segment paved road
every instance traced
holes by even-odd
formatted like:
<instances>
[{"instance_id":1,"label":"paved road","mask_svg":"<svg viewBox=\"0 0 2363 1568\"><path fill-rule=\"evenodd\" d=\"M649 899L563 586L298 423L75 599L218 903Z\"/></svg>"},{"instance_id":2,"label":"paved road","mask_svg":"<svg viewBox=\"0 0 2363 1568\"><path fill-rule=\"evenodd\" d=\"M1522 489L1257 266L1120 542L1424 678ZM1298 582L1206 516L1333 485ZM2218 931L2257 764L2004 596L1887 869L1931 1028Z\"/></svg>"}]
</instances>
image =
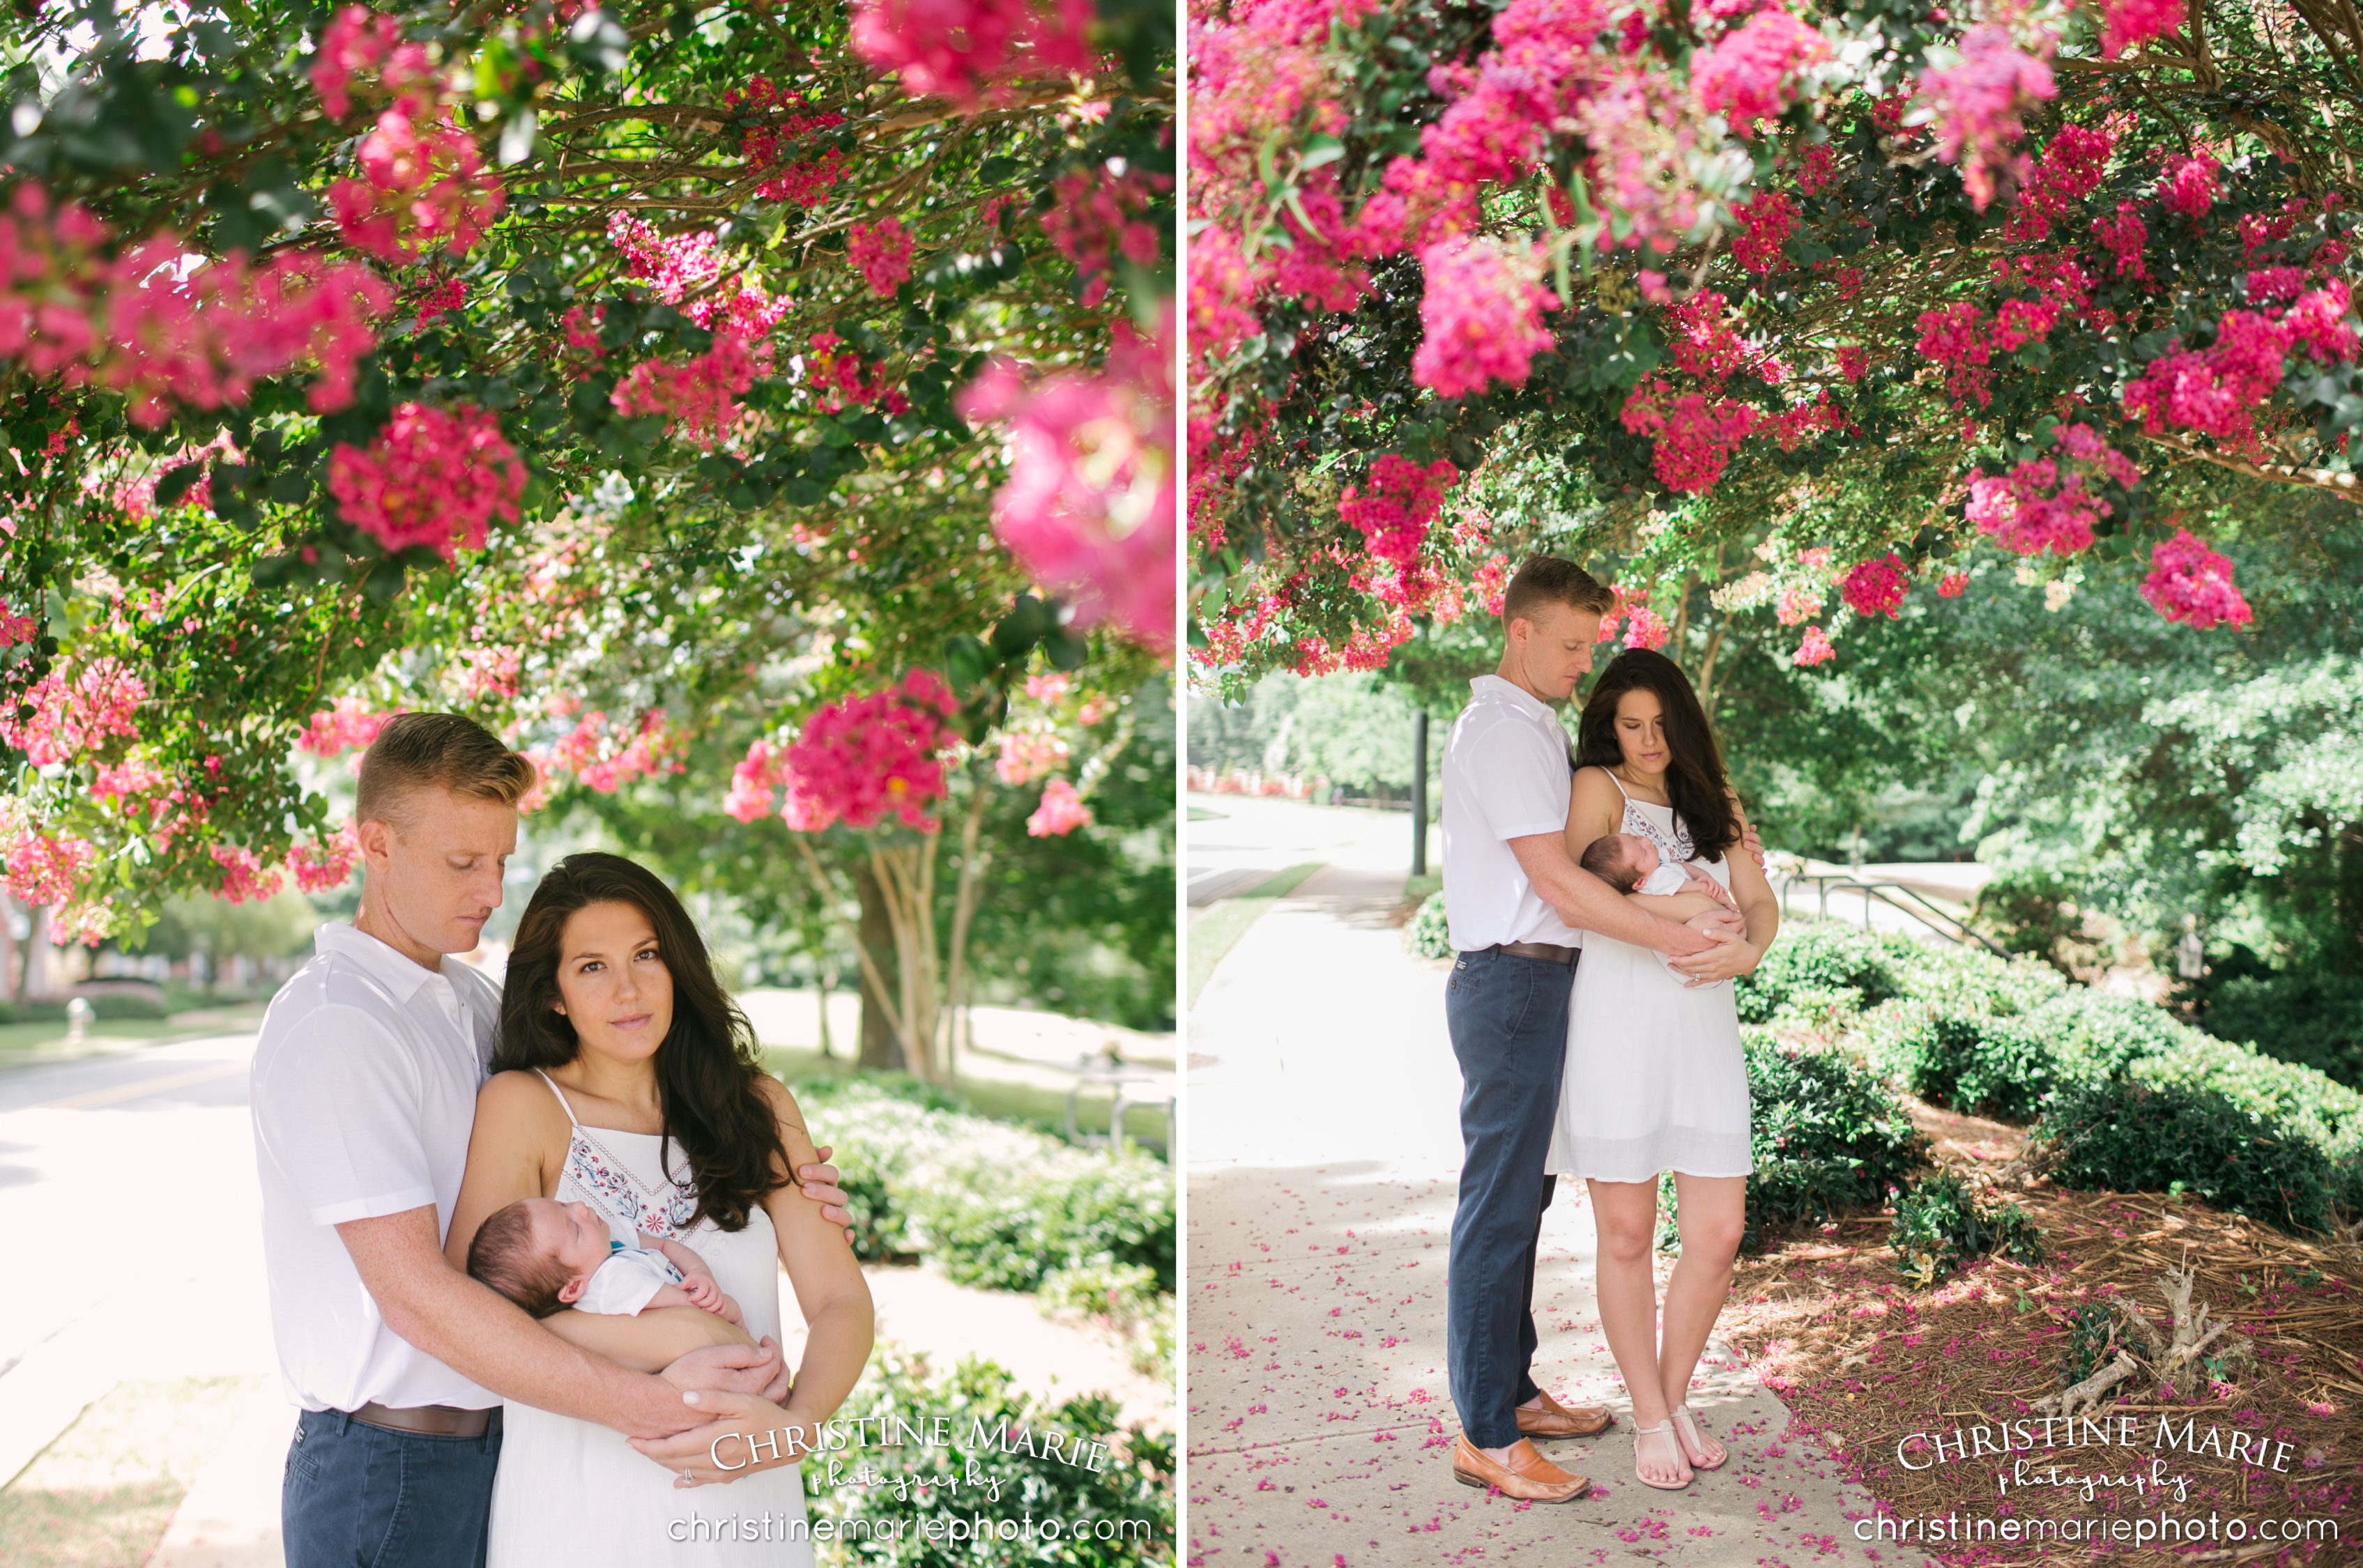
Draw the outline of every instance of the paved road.
<instances>
[{"instance_id":1,"label":"paved road","mask_svg":"<svg viewBox=\"0 0 2363 1568\"><path fill-rule=\"evenodd\" d=\"M0 1485L11 1478L88 1404L122 1379L256 1375L273 1373L260 1259L259 1209L246 1105L252 1033L198 1039L86 1060L0 1070L0 1189L35 1271L11 1270L13 1289L0 1295Z\"/></svg>"},{"instance_id":2,"label":"paved road","mask_svg":"<svg viewBox=\"0 0 2363 1568\"><path fill-rule=\"evenodd\" d=\"M1324 807L1273 798L1195 793L1187 799L1193 818L1186 826L1185 865L1189 906L1199 907L1244 893L1281 871L1310 861L1382 868L1409 866L1412 826L1408 813L1352 807ZM1430 826L1429 868L1439 869L1440 831Z\"/></svg>"}]
</instances>

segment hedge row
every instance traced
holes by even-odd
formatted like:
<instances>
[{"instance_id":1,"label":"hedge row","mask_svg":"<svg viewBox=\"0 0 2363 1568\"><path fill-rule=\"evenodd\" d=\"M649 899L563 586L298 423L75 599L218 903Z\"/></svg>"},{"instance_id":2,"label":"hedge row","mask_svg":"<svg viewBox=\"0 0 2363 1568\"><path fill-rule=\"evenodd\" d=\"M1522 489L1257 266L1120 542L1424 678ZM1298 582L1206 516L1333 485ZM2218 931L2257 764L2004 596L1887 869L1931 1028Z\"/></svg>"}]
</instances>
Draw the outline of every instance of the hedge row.
<instances>
[{"instance_id":1,"label":"hedge row","mask_svg":"<svg viewBox=\"0 0 2363 1568\"><path fill-rule=\"evenodd\" d=\"M867 1261L926 1256L959 1284L1031 1292L1059 1271L1124 1265L1147 1269L1168 1295L1175 1284L1176 1206L1173 1167L1142 1153L1081 1150L1037 1131L949 1109L943 1097L915 1085L845 1077L801 1082L793 1089L819 1141L834 1144L853 1217L856 1253Z\"/></svg>"},{"instance_id":2,"label":"hedge row","mask_svg":"<svg viewBox=\"0 0 2363 1568\"><path fill-rule=\"evenodd\" d=\"M2036 1138L2055 1153L2058 1179L2073 1188L2187 1192L2291 1230L2323 1230L2336 1208L2363 1208L2363 1095L2323 1074L2192 1029L2157 1007L2075 985L2038 962L1873 937L1847 926L1823 922L1791 925L1757 973L1736 983L1742 1018L1762 1025L1798 1024L1836 1038L1880 1077L1936 1105L2035 1126ZM1774 1107L1758 1106L1758 1123L1781 1113ZM1808 1158L1843 1158L1836 1144Z\"/></svg>"}]
</instances>

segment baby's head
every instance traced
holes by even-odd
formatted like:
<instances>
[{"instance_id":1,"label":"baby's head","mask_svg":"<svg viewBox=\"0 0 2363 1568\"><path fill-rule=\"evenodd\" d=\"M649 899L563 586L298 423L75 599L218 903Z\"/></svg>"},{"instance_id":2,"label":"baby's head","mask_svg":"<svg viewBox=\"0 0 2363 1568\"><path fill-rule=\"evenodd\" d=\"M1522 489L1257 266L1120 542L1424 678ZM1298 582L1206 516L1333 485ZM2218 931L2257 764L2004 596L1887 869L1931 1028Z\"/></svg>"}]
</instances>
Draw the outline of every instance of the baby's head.
<instances>
[{"instance_id":1,"label":"baby's head","mask_svg":"<svg viewBox=\"0 0 2363 1568\"><path fill-rule=\"evenodd\" d=\"M586 1202L562 1203L543 1198L515 1201L486 1220L471 1242L466 1268L469 1275L538 1319L549 1317L580 1297L591 1275L611 1253L609 1230Z\"/></svg>"},{"instance_id":2,"label":"baby's head","mask_svg":"<svg viewBox=\"0 0 2363 1568\"><path fill-rule=\"evenodd\" d=\"M1624 891L1632 891L1659 867L1660 858L1651 841L1638 834L1615 834L1597 837L1584 850L1579 861L1581 867Z\"/></svg>"}]
</instances>

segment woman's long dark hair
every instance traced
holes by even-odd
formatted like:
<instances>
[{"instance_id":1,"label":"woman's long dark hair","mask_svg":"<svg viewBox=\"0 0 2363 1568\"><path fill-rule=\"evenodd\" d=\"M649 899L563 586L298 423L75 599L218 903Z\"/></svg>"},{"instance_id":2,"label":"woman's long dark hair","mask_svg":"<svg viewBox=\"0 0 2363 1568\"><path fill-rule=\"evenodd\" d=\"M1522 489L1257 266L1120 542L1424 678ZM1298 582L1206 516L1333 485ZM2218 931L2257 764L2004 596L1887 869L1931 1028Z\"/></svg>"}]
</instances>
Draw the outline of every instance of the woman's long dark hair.
<instances>
[{"instance_id":1,"label":"woman's long dark hair","mask_svg":"<svg viewBox=\"0 0 2363 1568\"><path fill-rule=\"evenodd\" d=\"M788 1163L776 1119L755 1083L763 1074L751 1025L717 981L703 938L676 895L660 878L626 857L585 851L563 858L541 879L520 921L507 963L494 1071L557 1067L576 1060L581 1043L571 1022L558 1011L563 931L571 916L592 904L615 901L638 909L649 922L672 984L672 1022L654 1058L664 1137L659 1155L670 1170L670 1141L679 1140L689 1160L699 1193L698 1220L709 1219L725 1232L744 1230L755 1207L784 1182Z\"/></svg>"},{"instance_id":2,"label":"woman's long dark hair","mask_svg":"<svg viewBox=\"0 0 2363 1568\"><path fill-rule=\"evenodd\" d=\"M1614 768L1624 761L1614 720L1619 701L1628 691L1644 689L1658 697L1670 757L1664 783L1672 806L1701 856L1719 856L1740 842L1740 828L1717 743L1691 682L1674 661L1651 649L1630 649L1617 656L1597 677L1579 720L1577 766Z\"/></svg>"}]
</instances>

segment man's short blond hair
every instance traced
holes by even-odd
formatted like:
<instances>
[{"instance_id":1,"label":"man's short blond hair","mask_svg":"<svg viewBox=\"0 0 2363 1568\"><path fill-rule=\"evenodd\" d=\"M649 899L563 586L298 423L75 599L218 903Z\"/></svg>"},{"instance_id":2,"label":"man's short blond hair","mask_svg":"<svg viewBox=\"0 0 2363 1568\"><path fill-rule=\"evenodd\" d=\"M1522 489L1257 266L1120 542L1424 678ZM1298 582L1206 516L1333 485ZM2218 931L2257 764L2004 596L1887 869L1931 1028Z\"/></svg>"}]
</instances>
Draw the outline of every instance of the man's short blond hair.
<instances>
[{"instance_id":1,"label":"man's short blond hair","mask_svg":"<svg viewBox=\"0 0 2363 1568\"><path fill-rule=\"evenodd\" d=\"M444 788L460 798L498 802L513 807L532 790L538 777L534 764L475 722L459 713L401 713L388 722L362 756L356 801L355 823L381 820L404 826L407 799L423 788Z\"/></svg>"},{"instance_id":2,"label":"man's short blond hair","mask_svg":"<svg viewBox=\"0 0 2363 1568\"><path fill-rule=\"evenodd\" d=\"M1604 615L1614 608L1615 593L1572 562L1548 556L1537 556L1523 563L1512 579L1504 593L1501 616L1504 627L1517 618L1534 619L1537 611L1545 604L1560 603L1575 610Z\"/></svg>"}]
</instances>

